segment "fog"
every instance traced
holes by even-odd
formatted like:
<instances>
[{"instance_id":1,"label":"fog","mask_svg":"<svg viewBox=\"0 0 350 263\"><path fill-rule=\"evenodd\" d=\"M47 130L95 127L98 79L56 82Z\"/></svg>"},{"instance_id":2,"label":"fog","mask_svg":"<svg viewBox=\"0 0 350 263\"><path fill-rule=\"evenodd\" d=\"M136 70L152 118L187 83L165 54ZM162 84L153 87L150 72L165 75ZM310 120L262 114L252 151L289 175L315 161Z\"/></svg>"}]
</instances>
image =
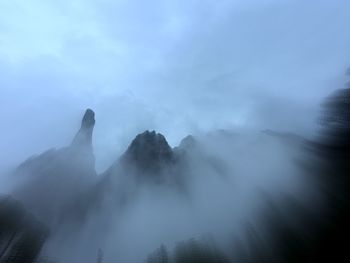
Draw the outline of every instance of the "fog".
<instances>
[{"instance_id":1,"label":"fog","mask_svg":"<svg viewBox=\"0 0 350 263\"><path fill-rule=\"evenodd\" d=\"M321 209L323 196L315 181L295 161L311 161L310 156L300 148L304 145L302 137L268 131L264 132L246 129L226 130L217 130L185 138L178 147L171 149L162 135L151 132L142 133L135 138L122 156L117 159L104 173L97 175L93 165L94 161L91 134L95 122L93 112L89 109L84 116L81 128L69 147L48 151L38 156L32 157L23 163L11 174L13 183L10 194L22 203L27 210L50 230L39 256L38 263L47 260L54 262L98 262L98 254L106 262L144 262L148 256L160 246L165 244L171 255L179 243L193 238L215 244L230 258L235 258L236 254L232 250L232 243L237 240L250 243L246 234L247 225L251 225L266 243L269 237L268 226L262 219L264 211L268 209L267 200L271 200L288 216L294 216L290 210L284 211L284 198L290 197L313 213Z\"/></svg>"},{"instance_id":2,"label":"fog","mask_svg":"<svg viewBox=\"0 0 350 263\"><path fill-rule=\"evenodd\" d=\"M350 2L346 0L297 0L147 1L85 1L81 0L52 2L14 0L0 3L0 116L1 120L0 153L0 193L18 201L26 212L43 226L43 241L37 262L49 261L70 263L81 262L143 262L163 244L170 255L175 254L179 243L195 239L219 248L230 260L238 257L236 242L247 248L255 237L272 249L274 234L264 216L275 208L286 218L295 218L286 203L290 199L314 215L323 212L326 187L314 177L320 157L306 149L318 139L322 101L349 80L344 71L350 66L350 36L347 32ZM292 224L298 234L303 228L296 218ZM91 122L84 122L83 115Z\"/></svg>"},{"instance_id":3,"label":"fog","mask_svg":"<svg viewBox=\"0 0 350 263\"><path fill-rule=\"evenodd\" d=\"M103 262L143 262L147 256L162 244L172 250L179 242L193 238L214 240L226 253L234 239L245 240L246 224L250 224L265 238L264 231L266 227L259 217L266 208L266 194L274 202L283 204L283 197L291 196L311 211L316 211L320 205L320 189L312 184L314 180L308 180L303 170L294 163L294 159L309 160L308 156L299 148L302 143L297 140L292 140L292 145L282 134L282 139L267 133L242 130L234 133L226 131L216 131L188 139L173 151L179 156L174 164L167 164L165 159L160 159L165 168L160 170L133 170L138 163L128 163L125 167L120 160L104 173L98 176L88 174L90 163L89 158L77 163L75 157L64 149L41 156L32 164L28 161L14 174L18 181L12 192L13 196L22 202L32 213L49 227L50 233L39 258L46 258L54 262L96 262L99 250L103 255ZM82 158L80 150L78 158Z\"/></svg>"}]
</instances>

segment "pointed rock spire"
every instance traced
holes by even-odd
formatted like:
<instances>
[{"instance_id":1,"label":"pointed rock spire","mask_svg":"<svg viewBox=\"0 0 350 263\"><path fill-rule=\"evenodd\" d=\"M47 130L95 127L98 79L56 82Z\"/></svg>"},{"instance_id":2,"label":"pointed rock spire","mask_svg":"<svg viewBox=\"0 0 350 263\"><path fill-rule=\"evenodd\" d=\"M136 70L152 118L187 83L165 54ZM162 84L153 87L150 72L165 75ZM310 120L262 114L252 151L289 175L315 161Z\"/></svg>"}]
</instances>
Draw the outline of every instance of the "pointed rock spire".
<instances>
[{"instance_id":1,"label":"pointed rock spire","mask_svg":"<svg viewBox=\"0 0 350 263\"><path fill-rule=\"evenodd\" d=\"M95 117L94 119L95 113L91 109L87 109L83 117L80 130L78 132L74 138L71 145L74 146L78 146L91 147L92 149L92 138L93 130L95 123Z\"/></svg>"}]
</instances>

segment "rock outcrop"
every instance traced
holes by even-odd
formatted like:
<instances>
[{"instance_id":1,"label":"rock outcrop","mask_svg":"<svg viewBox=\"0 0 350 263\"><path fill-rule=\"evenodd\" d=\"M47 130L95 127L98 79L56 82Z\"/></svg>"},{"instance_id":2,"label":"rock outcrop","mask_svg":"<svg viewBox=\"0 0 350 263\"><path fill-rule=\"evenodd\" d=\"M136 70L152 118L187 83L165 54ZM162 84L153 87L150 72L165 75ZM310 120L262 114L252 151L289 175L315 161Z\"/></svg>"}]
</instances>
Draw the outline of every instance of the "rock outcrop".
<instances>
[{"instance_id":1,"label":"rock outcrop","mask_svg":"<svg viewBox=\"0 0 350 263\"><path fill-rule=\"evenodd\" d=\"M168 143L163 135L154 131L146 131L136 136L124 154L121 159L123 163L127 163L140 171L147 172L158 172L168 165L173 161L174 155L172 150Z\"/></svg>"},{"instance_id":2,"label":"rock outcrop","mask_svg":"<svg viewBox=\"0 0 350 263\"><path fill-rule=\"evenodd\" d=\"M95 161L92 144L92 135L95 122L94 113L90 108L85 113L81 124L81 128L75 136L73 142L67 147L49 150L37 156L33 156L21 164L18 168L15 173L21 182L18 187L14 190L14 197L20 201L38 217L48 225L55 224L61 215L63 210L68 206L82 193L86 192L96 180Z\"/></svg>"},{"instance_id":3,"label":"rock outcrop","mask_svg":"<svg viewBox=\"0 0 350 263\"><path fill-rule=\"evenodd\" d=\"M48 231L46 227L32 216L21 204L10 197L6 196L0 196L0 262L25 262L29 263L36 262L36 259L48 235Z\"/></svg>"},{"instance_id":4,"label":"rock outcrop","mask_svg":"<svg viewBox=\"0 0 350 263\"><path fill-rule=\"evenodd\" d=\"M78 132L74 138L72 142L71 146L76 147L82 147L91 148L92 151L92 136L95 123L95 114L91 109L87 109L83 117L80 130Z\"/></svg>"}]
</instances>

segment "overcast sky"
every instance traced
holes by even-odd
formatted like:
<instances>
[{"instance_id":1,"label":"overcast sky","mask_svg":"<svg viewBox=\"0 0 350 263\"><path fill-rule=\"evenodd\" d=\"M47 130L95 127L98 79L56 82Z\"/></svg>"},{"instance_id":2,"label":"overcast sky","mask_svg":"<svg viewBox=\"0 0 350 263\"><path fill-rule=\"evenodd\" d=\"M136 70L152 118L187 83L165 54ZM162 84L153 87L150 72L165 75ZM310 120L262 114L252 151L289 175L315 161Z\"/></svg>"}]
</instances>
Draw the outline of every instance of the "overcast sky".
<instances>
[{"instance_id":1,"label":"overcast sky","mask_svg":"<svg viewBox=\"0 0 350 263\"><path fill-rule=\"evenodd\" d=\"M3 166L20 161L32 154L41 152L51 147L59 147L69 144L78 127L85 108L90 107L96 112L96 125L94 140L98 169L102 169L120 154L136 133L148 129L162 132L173 147L187 134L222 128L231 129L239 126L297 132L310 132L320 101L333 90L343 87L345 69L350 65L349 0L148 0L62 0L58 1L22 0L0 1L0 115L1 119L0 158Z\"/></svg>"}]
</instances>

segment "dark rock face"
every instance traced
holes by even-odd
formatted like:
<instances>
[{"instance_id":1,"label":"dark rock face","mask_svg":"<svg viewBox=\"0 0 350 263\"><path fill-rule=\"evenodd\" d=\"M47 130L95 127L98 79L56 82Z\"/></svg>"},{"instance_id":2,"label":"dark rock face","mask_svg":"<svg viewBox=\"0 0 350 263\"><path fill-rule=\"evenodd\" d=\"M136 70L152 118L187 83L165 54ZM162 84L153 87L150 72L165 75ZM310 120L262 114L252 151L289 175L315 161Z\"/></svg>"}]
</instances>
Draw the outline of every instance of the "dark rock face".
<instances>
[{"instance_id":1,"label":"dark rock face","mask_svg":"<svg viewBox=\"0 0 350 263\"><path fill-rule=\"evenodd\" d=\"M0 197L0 262L30 263L34 262L39 253L44 242L48 235L48 231L45 226L34 218L31 214L26 211L22 205L10 197Z\"/></svg>"},{"instance_id":2,"label":"dark rock face","mask_svg":"<svg viewBox=\"0 0 350 263\"><path fill-rule=\"evenodd\" d=\"M123 161L128 163L133 166L139 170L146 172L155 172L161 170L165 166L170 164L173 160L173 152L171 148L163 135L155 132L145 131L144 133L137 135L130 145L125 153L122 158Z\"/></svg>"}]
</instances>

